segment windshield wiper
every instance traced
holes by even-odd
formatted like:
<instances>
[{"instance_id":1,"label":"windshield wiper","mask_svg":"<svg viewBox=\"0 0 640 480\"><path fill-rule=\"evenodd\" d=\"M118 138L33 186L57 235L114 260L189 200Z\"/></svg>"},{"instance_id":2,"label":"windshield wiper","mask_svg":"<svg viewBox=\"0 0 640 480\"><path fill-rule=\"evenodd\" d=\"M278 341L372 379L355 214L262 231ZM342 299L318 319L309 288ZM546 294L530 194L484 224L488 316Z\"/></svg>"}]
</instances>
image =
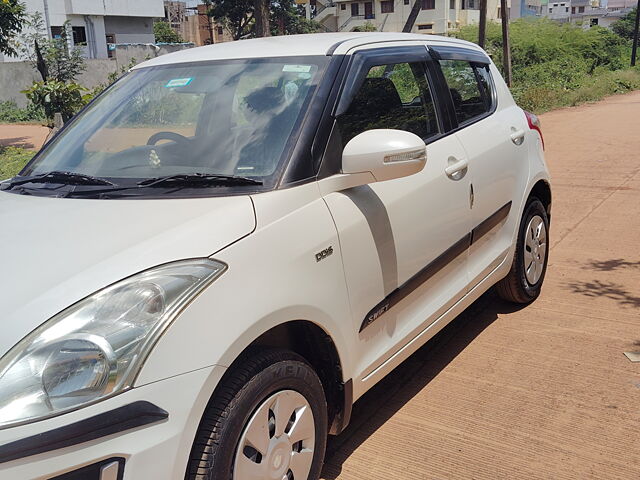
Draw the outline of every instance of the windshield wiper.
<instances>
[{"instance_id":1,"label":"windshield wiper","mask_svg":"<svg viewBox=\"0 0 640 480\"><path fill-rule=\"evenodd\" d=\"M169 187L173 186L182 187L203 187L221 185L263 185L262 181L257 180L247 177L230 175L197 173L191 174L178 174L152 178L146 179L136 184L141 187Z\"/></svg>"},{"instance_id":2,"label":"windshield wiper","mask_svg":"<svg viewBox=\"0 0 640 480\"><path fill-rule=\"evenodd\" d=\"M9 190L17 186L29 183L56 183L72 185L82 185L115 186L114 183L104 179L84 174L62 171L53 171L39 175L23 177L17 176L5 183L1 184L3 190Z\"/></svg>"}]
</instances>

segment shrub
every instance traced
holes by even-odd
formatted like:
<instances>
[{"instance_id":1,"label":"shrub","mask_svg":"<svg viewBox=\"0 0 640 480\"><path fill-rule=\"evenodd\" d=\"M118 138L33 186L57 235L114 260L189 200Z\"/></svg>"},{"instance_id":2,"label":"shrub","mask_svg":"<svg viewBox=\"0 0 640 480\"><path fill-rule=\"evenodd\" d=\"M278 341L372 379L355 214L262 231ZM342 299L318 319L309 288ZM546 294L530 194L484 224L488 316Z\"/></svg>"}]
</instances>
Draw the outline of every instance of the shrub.
<instances>
[{"instance_id":1,"label":"shrub","mask_svg":"<svg viewBox=\"0 0 640 480\"><path fill-rule=\"evenodd\" d=\"M581 102L596 100L608 95L634 89L640 74L640 70L622 70L628 63L628 46L627 41L609 30L597 26L586 30L580 25L555 23L547 19L527 19L514 20L510 25L510 39L512 51L512 94L520 106L531 111L542 112L556 107L574 105ZM492 57L498 68L502 70L502 38L500 24L488 23L485 49ZM478 29L476 25L461 28L455 36L473 42L477 41Z\"/></svg>"},{"instance_id":2,"label":"shrub","mask_svg":"<svg viewBox=\"0 0 640 480\"><path fill-rule=\"evenodd\" d=\"M55 113L60 113L65 122L86 104L87 99L83 94L87 90L76 83L66 83L51 80L48 82L36 82L27 90L23 91L29 100L35 105L43 109L46 117L51 124Z\"/></svg>"},{"instance_id":3,"label":"shrub","mask_svg":"<svg viewBox=\"0 0 640 480\"><path fill-rule=\"evenodd\" d=\"M31 103L28 104L26 108L19 108L16 103L12 101L5 101L0 103L0 122L5 123L39 122L42 122L45 118L43 110Z\"/></svg>"}]
</instances>

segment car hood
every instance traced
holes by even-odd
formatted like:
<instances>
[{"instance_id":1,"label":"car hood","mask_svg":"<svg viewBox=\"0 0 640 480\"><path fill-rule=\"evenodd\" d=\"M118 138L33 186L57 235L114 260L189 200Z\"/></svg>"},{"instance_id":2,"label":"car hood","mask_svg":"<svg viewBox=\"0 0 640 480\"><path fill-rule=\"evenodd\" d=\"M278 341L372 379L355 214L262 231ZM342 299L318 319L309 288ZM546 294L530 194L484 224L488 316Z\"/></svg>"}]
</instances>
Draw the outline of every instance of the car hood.
<instances>
[{"instance_id":1,"label":"car hood","mask_svg":"<svg viewBox=\"0 0 640 480\"><path fill-rule=\"evenodd\" d=\"M160 264L181 259L209 256L254 230L256 222L252 201L248 196L184 199L86 200L28 196L0 191L0 357L31 331L60 311L100 289L135 273Z\"/></svg>"}]
</instances>

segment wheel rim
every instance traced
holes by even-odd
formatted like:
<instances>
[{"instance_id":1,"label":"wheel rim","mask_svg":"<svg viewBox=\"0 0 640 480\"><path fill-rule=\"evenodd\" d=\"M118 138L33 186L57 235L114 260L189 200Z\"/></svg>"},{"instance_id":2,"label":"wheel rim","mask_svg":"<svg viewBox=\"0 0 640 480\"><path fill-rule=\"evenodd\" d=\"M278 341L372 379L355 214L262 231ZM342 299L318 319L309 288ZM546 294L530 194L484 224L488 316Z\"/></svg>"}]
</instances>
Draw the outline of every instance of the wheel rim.
<instances>
[{"instance_id":1,"label":"wheel rim","mask_svg":"<svg viewBox=\"0 0 640 480\"><path fill-rule=\"evenodd\" d=\"M531 218L525 231L524 250L524 267L526 279L530 285L535 285L541 277L543 272L547 251L547 234L545 225L541 216L536 215Z\"/></svg>"},{"instance_id":2,"label":"wheel rim","mask_svg":"<svg viewBox=\"0 0 640 480\"><path fill-rule=\"evenodd\" d=\"M315 435L315 424L312 410L310 405L303 395L293 390L283 390L272 395L259 406L246 425L239 442L235 455L233 480L307 480L314 457Z\"/></svg>"}]
</instances>

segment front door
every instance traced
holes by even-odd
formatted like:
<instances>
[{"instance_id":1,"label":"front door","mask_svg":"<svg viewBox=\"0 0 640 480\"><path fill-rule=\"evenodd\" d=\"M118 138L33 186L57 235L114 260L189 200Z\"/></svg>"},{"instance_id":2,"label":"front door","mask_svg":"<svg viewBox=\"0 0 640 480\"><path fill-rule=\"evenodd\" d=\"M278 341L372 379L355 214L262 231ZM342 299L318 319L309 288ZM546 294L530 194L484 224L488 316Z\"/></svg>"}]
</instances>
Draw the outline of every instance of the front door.
<instances>
[{"instance_id":1,"label":"front door","mask_svg":"<svg viewBox=\"0 0 640 480\"><path fill-rule=\"evenodd\" d=\"M465 168L453 174L451 166L465 162L465 151L455 135L443 136L432 98L432 90L425 72L426 52L423 46L421 58L410 57L403 61L402 55L392 55L393 62L370 65L365 62L366 74L347 111L338 117L334 129L338 131L344 146L353 137L366 130L385 128L405 130L419 135L427 144L427 161L424 170L412 176L329 193L324 196L337 227L352 309L354 334L359 338L359 352L353 356L359 360L360 380L374 382L396 363L393 355L452 305L465 290L467 284L466 257L470 227L469 184ZM356 381L354 394L366 384Z\"/></svg>"}]
</instances>

